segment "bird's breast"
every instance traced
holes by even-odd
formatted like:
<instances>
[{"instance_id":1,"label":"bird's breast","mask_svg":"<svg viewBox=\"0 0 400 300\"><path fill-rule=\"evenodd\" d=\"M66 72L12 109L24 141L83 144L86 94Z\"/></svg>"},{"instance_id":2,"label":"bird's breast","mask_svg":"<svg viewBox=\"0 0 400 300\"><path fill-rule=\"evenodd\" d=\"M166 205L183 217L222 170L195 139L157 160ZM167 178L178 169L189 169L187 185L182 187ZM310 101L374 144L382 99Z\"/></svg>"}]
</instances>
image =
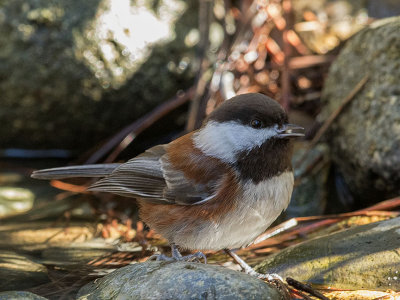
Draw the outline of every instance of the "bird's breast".
<instances>
[{"instance_id":1,"label":"bird's breast","mask_svg":"<svg viewBox=\"0 0 400 300\"><path fill-rule=\"evenodd\" d=\"M244 182L242 186L241 192L236 195L232 202L233 208L224 214L216 215L212 219L200 217L192 214L189 208L184 212L188 215L181 216L173 222L169 222L167 230L161 233L171 241L182 247L190 249L208 249L219 250L225 248L236 248L245 246L249 244L259 235L266 230L282 211L286 209L289 203L293 186L293 172L287 171L278 175L257 183L249 181Z\"/></svg>"},{"instance_id":2,"label":"bird's breast","mask_svg":"<svg viewBox=\"0 0 400 300\"><path fill-rule=\"evenodd\" d=\"M215 244L223 246L222 248L234 248L246 246L251 243L254 239L268 228L287 207L290 201L294 180L292 171L287 171L263 181L256 183L248 181L243 184L243 191L241 197L237 199L238 207L229 213L226 217L222 219L219 226L220 230L217 235L219 238L215 240Z\"/></svg>"}]
</instances>

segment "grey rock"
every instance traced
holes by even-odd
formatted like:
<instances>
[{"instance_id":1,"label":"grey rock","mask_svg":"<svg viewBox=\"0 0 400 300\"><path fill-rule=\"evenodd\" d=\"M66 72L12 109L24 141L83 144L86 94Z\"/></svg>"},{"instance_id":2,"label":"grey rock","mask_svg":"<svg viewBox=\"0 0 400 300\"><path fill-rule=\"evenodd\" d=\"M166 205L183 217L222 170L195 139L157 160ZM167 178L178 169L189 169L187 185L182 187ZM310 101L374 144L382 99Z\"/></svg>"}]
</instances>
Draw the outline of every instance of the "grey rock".
<instances>
[{"instance_id":1,"label":"grey rock","mask_svg":"<svg viewBox=\"0 0 400 300\"><path fill-rule=\"evenodd\" d=\"M24 291L7 291L5 292L0 292L0 300L45 300L48 299L37 295L30 292Z\"/></svg>"},{"instance_id":2,"label":"grey rock","mask_svg":"<svg viewBox=\"0 0 400 300\"><path fill-rule=\"evenodd\" d=\"M1 250L0 253L0 291L14 290L18 290L30 288L44 283L48 282L49 280L46 267L33 261L27 256L21 255L17 253L10 251L5 251Z\"/></svg>"},{"instance_id":3,"label":"grey rock","mask_svg":"<svg viewBox=\"0 0 400 300\"><path fill-rule=\"evenodd\" d=\"M368 0L368 15L373 18L385 18L394 16L398 16L400 13L400 5L398 1L399 0L382 0L378 1L372 0Z\"/></svg>"},{"instance_id":4,"label":"grey rock","mask_svg":"<svg viewBox=\"0 0 400 300\"><path fill-rule=\"evenodd\" d=\"M369 80L364 87L344 110L331 127L328 138L332 151L333 160L339 167L344 179L355 198L362 199L364 206L367 201L373 202L391 197L400 194L400 45L400 16L375 22L350 39L336 60L332 65L324 87L322 98L325 104L321 116L323 120L336 109L364 75L369 74Z\"/></svg>"},{"instance_id":5,"label":"grey rock","mask_svg":"<svg viewBox=\"0 0 400 300\"><path fill-rule=\"evenodd\" d=\"M117 270L112 273L85 286L80 290L77 296L79 300L90 299L194 299L281 299L281 296L276 288L270 286L260 280L245 274L217 266L200 264L201 263L169 262L146 262L127 266Z\"/></svg>"},{"instance_id":6,"label":"grey rock","mask_svg":"<svg viewBox=\"0 0 400 300\"><path fill-rule=\"evenodd\" d=\"M110 243L106 243L103 239L95 239L83 242L77 243L74 242L70 243L66 243L58 247L49 247L43 250L41 254L42 259L41 262L47 264L52 264L65 267L70 266L76 267L77 265L81 265L89 262L97 258L104 257L108 256L119 250L115 245L110 245Z\"/></svg>"},{"instance_id":7,"label":"grey rock","mask_svg":"<svg viewBox=\"0 0 400 300\"><path fill-rule=\"evenodd\" d=\"M294 171L296 180L299 180L293 191L290 203L284 214L286 219L303 216L318 215L322 215L326 207L327 197L327 189L326 184L329 170L329 166L326 162L329 156L328 148L326 144L319 144L311 150L298 167L296 167ZM301 158L306 148L306 146L298 151L296 151L293 157L293 164L297 165L297 160ZM308 173L308 169L313 165L313 171ZM317 164L316 161L320 161Z\"/></svg>"},{"instance_id":8,"label":"grey rock","mask_svg":"<svg viewBox=\"0 0 400 300\"><path fill-rule=\"evenodd\" d=\"M297 280L325 286L329 286L341 289L400 290L400 217L390 220L364 225L321 237L287 248L280 252L269 257L256 268L259 272L277 273L283 277L291 277Z\"/></svg>"},{"instance_id":9,"label":"grey rock","mask_svg":"<svg viewBox=\"0 0 400 300\"><path fill-rule=\"evenodd\" d=\"M0 64L0 137L0 148L35 148L39 149L60 148L72 150L84 150L105 139L170 97L174 96L179 89L185 89L191 84L194 74L191 61L194 55L193 47L186 47L184 40L188 32L197 25L197 10L184 10L197 1L166 0L156 1L64 0L49 1L45 0L6 0L1 2L0 11ZM151 29L138 22L139 11L141 18L148 17L147 22L151 23Z\"/></svg>"}]
</instances>

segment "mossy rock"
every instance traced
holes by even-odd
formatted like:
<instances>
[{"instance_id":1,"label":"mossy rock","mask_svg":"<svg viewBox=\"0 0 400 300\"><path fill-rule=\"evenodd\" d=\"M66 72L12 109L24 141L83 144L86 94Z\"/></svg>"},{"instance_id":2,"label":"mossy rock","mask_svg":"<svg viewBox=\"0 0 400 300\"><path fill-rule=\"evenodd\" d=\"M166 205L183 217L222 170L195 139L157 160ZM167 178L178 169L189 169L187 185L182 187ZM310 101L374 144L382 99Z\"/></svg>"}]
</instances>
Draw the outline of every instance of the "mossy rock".
<instances>
[{"instance_id":1,"label":"mossy rock","mask_svg":"<svg viewBox=\"0 0 400 300\"><path fill-rule=\"evenodd\" d=\"M124 267L113 272L83 287L79 292L77 297L79 300L92 299L181 299L254 299L282 299L282 296L277 289L254 277L218 266L207 265L199 263L171 262L145 262Z\"/></svg>"},{"instance_id":2,"label":"mossy rock","mask_svg":"<svg viewBox=\"0 0 400 300\"><path fill-rule=\"evenodd\" d=\"M0 292L0 300L46 300L47 298L42 297L32 293L25 291L8 291L4 292Z\"/></svg>"},{"instance_id":3,"label":"mossy rock","mask_svg":"<svg viewBox=\"0 0 400 300\"><path fill-rule=\"evenodd\" d=\"M46 267L33 261L30 257L10 251L1 250L0 253L0 291L15 290L25 289L33 287L50 281L48 276Z\"/></svg>"},{"instance_id":4,"label":"mossy rock","mask_svg":"<svg viewBox=\"0 0 400 300\"><path fill-rule=\"evenodd\" d=\"M285 278L290 277L303 282L341 289L400 290L400 262L399 258L400 248L400 217L389 220L359 226L310 240L294 246L287 248L280 252L269 257L256 268L261 273L276 273Z\"/></svg>"},{"instance_id":5,"label":"mossy rock","mask_svg":"<svg viewBox=\"0 0 400 300\"><path fill-rule=\"evenodd\" d=\"M400 49L400 17L394 17L375 22L351 38L331 67L324 86L322 98L325 104L320 119L326 119L342 102L364 76L368 74L369 79L365 86L357 93L351 102L342 112L332 125L327 139L332 149L332 158L339 168L353 196L365 205L369 202L374 202L396 196L400 194Z\"/></svg>"}]
</instances>

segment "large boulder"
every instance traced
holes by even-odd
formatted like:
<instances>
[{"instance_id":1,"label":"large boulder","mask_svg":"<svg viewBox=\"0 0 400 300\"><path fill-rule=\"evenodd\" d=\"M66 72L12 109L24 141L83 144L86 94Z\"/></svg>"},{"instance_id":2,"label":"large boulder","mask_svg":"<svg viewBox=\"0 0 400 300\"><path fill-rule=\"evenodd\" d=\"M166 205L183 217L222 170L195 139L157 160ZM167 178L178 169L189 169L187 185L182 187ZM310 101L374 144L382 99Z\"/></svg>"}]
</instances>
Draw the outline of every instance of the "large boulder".
<instances>
[{"instance_id":1,"label":"large boulder","mask_svg":"<svg viewBox=\"0 0 400 300\"><path fill-rule=\"evenodd\" d=\"M77 297L79 300L104 299L204 299L282 299L282 296L277 289L254 277L218 266L206 265L199 263L171 262L145 262L124 267L113 272L83 287L79 292Z\"/></svg>"},{"instance_id":2,"label":"large boulder","mask_svg":"<svg viewBox=\"0 0 400 300\"><path fill-rule=\"evenodd\" d=\"M277 273L284 278L291 277L297 280L341 289L400 290L400 262L399 258L400 248L400 217L390 220L359 226L310 240L288 248L268 257L264 262L257 266L258 271L264 273Z\"/></svg>"},{"instance_id":3,"label":"large boulder","mask_svg":"<svg viewBox=\"0 0 400 300\"><path fill-rule=\"evenodd\" d=\"M368 5L367 3L368 11L368 15L373 18L382 18L394 16L398 16L400 13L400 6L398 0L382 0L378 1L372 0L368 0Z\"/></svg>"},{"instance_id":4,"label":"large boulder","mask_svg":"<svg viewBox=\"0 0 400 300\"><path fill-rule=\"evenodd\" d=\"M161 1L63 0L50 1L42 0L0 0L0 7L0 118L0 148L59 148L77 150L87 149L131 122L159 104L190 85L193 77L191 63L193 44L185 44L185 37L197 24L197 13L193 6L196 1L166 0Z\"/></svg>"},{"instance_id":5,"label":"large boulder","mask_svg":"<svg viewBox=\"0 0 400 300\"><path fill-rule=\"evenodd\" d=\"M355 197L362 200L364 204L398 195L400 194L400 37L400 17L395 17L375 22L350 39L336 60L332 65L324 87L323 94L324 107L320 119L324 119L340 106L343 100L354 88L359 81L368 73L369 79L363 88L343 111L331 127L328 140L332 148L333 160L338 166L350 190Z\"/></svg>"}]
</instances>

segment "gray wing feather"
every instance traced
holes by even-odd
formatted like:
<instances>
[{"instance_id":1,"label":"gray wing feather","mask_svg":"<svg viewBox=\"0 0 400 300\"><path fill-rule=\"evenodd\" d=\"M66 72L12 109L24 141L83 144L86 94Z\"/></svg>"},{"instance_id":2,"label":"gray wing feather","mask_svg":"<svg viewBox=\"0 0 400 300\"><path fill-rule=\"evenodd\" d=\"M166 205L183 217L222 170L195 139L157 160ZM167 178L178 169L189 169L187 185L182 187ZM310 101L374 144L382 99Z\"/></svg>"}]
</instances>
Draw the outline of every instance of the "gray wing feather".
<instances>
[{"instance_id":1,"label":"gray wing feather","mask_svg":"<svg viewBox=\"0 0 400 300\"><path fill-rule=\"evenodd\" d=\"M192 183L186 179L183 173L171 167L166 156L165 145L159 145L148 150L144 153L132 159L116 168L110 175L96 182L87 189L93 191L111 192L122 196L135 198L139 197L142 199L157 203L173 203L185 205L192 205L212 197L212 193L209 192L207 188L202 185Z\"/></svg>"},{"instance_id":2,"label":"gray wing feather","mask_svg":"<svg viewBox=\"0 0 400 300\"><path fill-rule=\"evenodd\" d=\"M205 185L199 184L194 184L190 181L187 180L183 172L175 169L171 165L168 160L166 156L162 156L161 161L162 171L166 180L167 188L164 195L166 199L170 200L178 204L193 204L203 200L205 198L210 197L210 193Z\"/></svg>"},{"instance_id":3,"label":"gray wing feather","mask_svg":"<svg viewBox=\"0 0 400 300\"><path fill-rule=\"evenodd\" d=\"M91 165L71 166L39 170L35 171L31 174L31 177L37 179L60 179L78 177L103 177L108 175L114 171L120 164L114 163L116 164L97 164Z\"/></svg>"},{"instance_id":4,"label":"gray wing feather","mask_svg":"<svg viewBox=\"0 0 400 300\"><path fill-rule=\"evenodd\" d=\"M161 165L159 160L160 156L165 154L165 149L162 145L151 148L144 153L132 159L116 168L110 175L96 182L87 189L91 191L96 191L109 192L121 195L127 197L160 198L166 185L161 169Z\"/></svg>"}]
</instances>

